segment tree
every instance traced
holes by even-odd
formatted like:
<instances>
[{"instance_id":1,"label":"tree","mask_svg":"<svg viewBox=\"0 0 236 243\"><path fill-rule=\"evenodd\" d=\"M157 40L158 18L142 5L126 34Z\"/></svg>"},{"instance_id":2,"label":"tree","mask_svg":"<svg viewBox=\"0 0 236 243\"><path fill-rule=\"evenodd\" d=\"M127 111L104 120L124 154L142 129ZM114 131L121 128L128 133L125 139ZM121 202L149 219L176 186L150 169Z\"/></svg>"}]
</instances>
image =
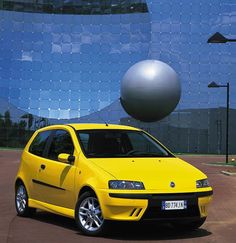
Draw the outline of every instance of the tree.
<instances>
[{"instance_id":1,"label":"tree","mask_svg":"<svg viewBox=\"0 0 236 243\"><path fill-rule=\"evenodd\" d=\"M27 118L28 120L28 129L29 131L32 126L34 118L32 114L25 114L20 117L22 118Z\"/></svg>"},{"instance_id":2,"label":"tree","mask_svg":"<svg viewBox=\"0 0 236 243\"><path fill-rule=\"evenodd\" d=\"M7 110L4 115L5 119L4 126L5 124L5 128L10 128L12 125L11 117L10 116L10 112Z\"/></svg>"}]
</instances>

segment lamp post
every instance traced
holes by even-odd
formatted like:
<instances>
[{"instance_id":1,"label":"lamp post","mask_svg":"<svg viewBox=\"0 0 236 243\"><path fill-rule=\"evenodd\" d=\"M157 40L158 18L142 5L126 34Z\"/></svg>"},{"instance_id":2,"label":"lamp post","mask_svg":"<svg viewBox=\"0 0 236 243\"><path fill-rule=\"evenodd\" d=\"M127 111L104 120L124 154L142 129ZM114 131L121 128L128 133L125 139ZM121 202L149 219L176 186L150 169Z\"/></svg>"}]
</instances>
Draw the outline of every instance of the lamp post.
<instances>
[{"instance_id":1,"label":"lamp post","mask_svg":"<svg viewBox=\"0 0 236 243\"><path fill-rule=\"evenodd\" d=\"M226 113L227 111L226 118L226 163L228 163L228 154L229 150L228 148L229 142L228 144L229 128L229 87L230 89L228 81L226 85L219 85L214 82L213 82L208 85L209 88L215 88L226 87L227 89L227 106ZM225 36L218 32L217 32L211 36L208 40L207 43L223 43L232 42L236 42L236 39L230 39L225 37Z\"/></svg>"},{"instance_id":2,"label":"lamp post","mask_svg":"<svg viewBox=\"0 0 236 243\"><path fill-rule=\"evenodd\" d=\"M236 42L236 39L229 39L222 35L221 33L217 32L209 38L207 42L208 43L221 43L232 42Z\"/></svg>"},{"instance_id":3,"label":"lamp post","mask_svg":"<svg viewBox=\"0 0 236 243\"><path fill-rule=\"evenodd\" d=\"M220 85L214 82L211 82L208 86L208 88L227 88L227 100L226 117L226 150L225 148L226 152L226 163L228 163L229 147L229 93L230 85L228 81L226 85Z\"/></svg>"}]
</instances>

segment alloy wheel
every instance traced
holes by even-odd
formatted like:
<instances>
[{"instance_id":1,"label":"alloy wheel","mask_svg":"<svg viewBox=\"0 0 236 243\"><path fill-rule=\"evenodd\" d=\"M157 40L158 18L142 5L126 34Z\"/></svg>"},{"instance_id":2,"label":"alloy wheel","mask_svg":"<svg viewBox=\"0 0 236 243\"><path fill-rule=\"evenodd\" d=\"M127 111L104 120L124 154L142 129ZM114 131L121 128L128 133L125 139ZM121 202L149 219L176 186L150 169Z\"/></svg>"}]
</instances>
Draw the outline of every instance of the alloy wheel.
<instances>
[{"instance_id":1,"label":"alloy wheel","mask_svg":"<svg viewBox=\"0 0 236 243\"><path fill-rule=\"evenodd\" d=\"M27 193L25 187L23 185L19 185L18 189L17 187L16 198L16 204L17 210L20 212L18 213L22 213L26 210L27 206Z\"/></svg>"},{"instance_id":2,"label":"alloy wheel","mask_svg":"<svg viewBox=\"0 0 236 243\"><path fill-rule=\"evenodd\" d=\"M81 203L78 212L78 217L81 224L86 230L92 232L97 231L100 229L104 222L104 218L103 220L101 209L98 201L97 198L93 197L86 197Z\"/></svg>"}]
</instances>

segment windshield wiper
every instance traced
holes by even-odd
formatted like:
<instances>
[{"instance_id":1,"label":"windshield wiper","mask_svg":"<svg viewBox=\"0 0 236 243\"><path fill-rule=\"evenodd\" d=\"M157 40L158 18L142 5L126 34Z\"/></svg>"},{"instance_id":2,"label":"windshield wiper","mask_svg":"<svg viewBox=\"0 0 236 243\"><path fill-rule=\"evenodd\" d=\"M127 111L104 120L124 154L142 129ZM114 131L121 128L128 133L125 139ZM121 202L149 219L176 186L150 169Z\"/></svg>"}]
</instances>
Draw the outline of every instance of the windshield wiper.
<instances>
[{"instance_id":1,"label":"windshield wiper","mask_svg":"<svg viewBox=\"0 0 236 243\"><path fill-rule=\"evenodd\" d=\"M131 157L134 156L140 156L155 157L170 157L170 155L166 154L167 155L163 154L160 154L152 152L139 151L135 150L133 150L129 151L126 155Z\"/></svg>"},{"instance_id":2,"label":"windshield wiper","mask_svg":"<svg viewBox=\"0 0 236 243\"><path fill-rule=\"evenodd\" d=\"M93 158L110 158L127 157L160 157L172 157L171 155L167 154L161 154L150 152L140 151L132 150L125 154L117 153L118 154L106 152L104 153L88 153L87 156Z\"/></svg>"},{"instance_id":3,"label":"windshield wiper","mask_svg":"<svg viewBox=\"0 0 236 243\"><path fill-rule=\"evenodd\" d=\"M101 158L99 157L103 158L101 157L107 158L120 157L124 157L124 154L118 154L107 152L103 153L88 153L87 156L97 158Z\"/></svg>"}]
</instances>

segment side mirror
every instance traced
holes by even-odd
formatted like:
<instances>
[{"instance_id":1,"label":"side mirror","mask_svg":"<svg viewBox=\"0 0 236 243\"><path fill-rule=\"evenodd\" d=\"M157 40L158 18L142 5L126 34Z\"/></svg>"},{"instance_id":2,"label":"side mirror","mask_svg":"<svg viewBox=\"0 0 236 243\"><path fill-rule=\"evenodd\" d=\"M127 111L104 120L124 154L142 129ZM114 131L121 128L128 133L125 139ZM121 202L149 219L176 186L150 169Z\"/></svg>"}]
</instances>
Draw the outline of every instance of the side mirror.
<instances>
[{"instance_id":1,"label":"side mirror","mask_svg":"<svg viewBox=\"0 0 236 243\"><path fill-rule=\"evenodd\" d=\"M65 163L72 164L75 160L75 156L69 154L63 153L62 153L58 155L58 161Z\"/></svg>"}]
</instances>

